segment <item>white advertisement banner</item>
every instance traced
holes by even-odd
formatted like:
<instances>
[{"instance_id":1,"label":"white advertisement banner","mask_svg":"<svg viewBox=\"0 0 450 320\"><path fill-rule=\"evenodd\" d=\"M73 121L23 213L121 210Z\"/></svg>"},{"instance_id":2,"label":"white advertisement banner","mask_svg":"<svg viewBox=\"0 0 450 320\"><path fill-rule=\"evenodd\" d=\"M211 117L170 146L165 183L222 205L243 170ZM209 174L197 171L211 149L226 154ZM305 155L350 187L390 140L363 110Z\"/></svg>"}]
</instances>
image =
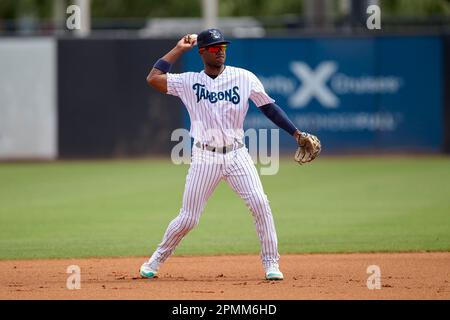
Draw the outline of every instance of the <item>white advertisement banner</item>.
<instances>
[{"instance_id":1,"label":"white advertisement banner","mask_svg":"<svg viewBox=\"0 0 450 320\"><path fill-rule=\"evenodd\" d=\"M57 136L56 69L56 40L47 38L35 39L7 39L0 39L0 159L53 159L57 157Z\"/></svg>"}]
</instances>

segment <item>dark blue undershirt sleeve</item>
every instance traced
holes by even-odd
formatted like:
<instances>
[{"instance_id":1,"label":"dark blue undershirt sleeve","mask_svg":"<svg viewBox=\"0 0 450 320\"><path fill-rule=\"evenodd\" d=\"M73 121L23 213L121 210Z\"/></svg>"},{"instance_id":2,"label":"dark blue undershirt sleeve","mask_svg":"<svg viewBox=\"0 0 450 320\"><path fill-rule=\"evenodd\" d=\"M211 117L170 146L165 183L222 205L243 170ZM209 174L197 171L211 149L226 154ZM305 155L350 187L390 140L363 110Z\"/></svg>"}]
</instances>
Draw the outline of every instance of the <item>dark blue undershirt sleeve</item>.
<instances>
[{"instance_id":1,"label":"dark blue undershirt sleeve","mask_svg":"<svg viewBox=\"0 0 450 320\"><path fill-rule=\"evenodd\" d=\"M290 134L292 136L297 129L290 119L288 117L286 113L277 105L273 103L269 103L271 104L264 105L258 108L264 113L264 115L280 128L284 130Z\"/></svg>"}]
</instances>

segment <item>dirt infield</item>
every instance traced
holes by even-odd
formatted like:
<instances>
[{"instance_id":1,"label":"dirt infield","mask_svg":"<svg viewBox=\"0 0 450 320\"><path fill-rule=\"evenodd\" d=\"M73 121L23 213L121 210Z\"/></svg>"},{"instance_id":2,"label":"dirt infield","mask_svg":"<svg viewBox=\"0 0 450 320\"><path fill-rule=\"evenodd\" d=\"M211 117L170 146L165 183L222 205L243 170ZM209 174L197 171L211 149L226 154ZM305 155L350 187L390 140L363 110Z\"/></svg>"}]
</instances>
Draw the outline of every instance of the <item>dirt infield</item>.
<instances>
[{"instance_id":1,"label":"dirt infield","mask_svg":"<svg viewBox=\"0 0 450 320\"><path fill-rule=\"evenodd\" d=\"M141 279L138 275L138 268L146 258L117 258L50 260L22 260L0 261L0 299L195 299L272 299L450 299L450 253L347 254L283 255L280 263L285 276L285 281L271 282L264 280L258 256L235 256L171 257L161 269L158 279ZM69 265L78 265L81 270L81 288L77 290L67 290L66 283L69 276L66 272ZM381 273L381 289L369 290L367 286L368 273L367 268L371 265L379 266Z\"/></svg>"}]
</instances>

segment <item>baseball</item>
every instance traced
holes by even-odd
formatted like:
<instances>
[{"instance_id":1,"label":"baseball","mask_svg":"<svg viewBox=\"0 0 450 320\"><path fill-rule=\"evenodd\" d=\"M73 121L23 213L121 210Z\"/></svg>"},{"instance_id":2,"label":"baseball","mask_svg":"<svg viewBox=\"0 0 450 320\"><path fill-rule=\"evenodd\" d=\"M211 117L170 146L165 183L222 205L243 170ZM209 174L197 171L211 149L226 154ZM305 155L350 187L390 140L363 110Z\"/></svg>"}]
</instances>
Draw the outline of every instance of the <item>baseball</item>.
<instances>
[{"instance_id":1,"label":"baseball","mask_svg":"<svg viewBox=\"0 0 450 320\"><path fill-rule=\"evenodd\" d=\"M190 43L192 41L194 42L194 46L196 44L198 35L196 34L190 34L189 39Z\"/></svg>"}]
</instances>

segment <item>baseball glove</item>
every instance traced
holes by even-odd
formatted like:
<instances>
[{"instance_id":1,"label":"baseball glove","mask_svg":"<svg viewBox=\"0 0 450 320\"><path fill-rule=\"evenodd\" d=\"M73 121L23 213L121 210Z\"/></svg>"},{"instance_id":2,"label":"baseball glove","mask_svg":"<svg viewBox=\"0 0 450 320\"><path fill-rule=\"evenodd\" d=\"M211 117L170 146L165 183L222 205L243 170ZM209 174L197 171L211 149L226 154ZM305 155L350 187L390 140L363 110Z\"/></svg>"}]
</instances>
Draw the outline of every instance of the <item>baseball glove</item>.
<instances>
[{"instance_id":1,"label":"baseball glove","mask_svg":"<svg viewBox=\"0 0 450 320\"><path fill-rule=\"evenodd\" d=\"M316 136L309 134L303 131L297 138L298 147L295 154L294 159L301 165L305 163L309 162L315 159L321 150L321 145L320 141Z\"/></svg>"}]
</instances>

